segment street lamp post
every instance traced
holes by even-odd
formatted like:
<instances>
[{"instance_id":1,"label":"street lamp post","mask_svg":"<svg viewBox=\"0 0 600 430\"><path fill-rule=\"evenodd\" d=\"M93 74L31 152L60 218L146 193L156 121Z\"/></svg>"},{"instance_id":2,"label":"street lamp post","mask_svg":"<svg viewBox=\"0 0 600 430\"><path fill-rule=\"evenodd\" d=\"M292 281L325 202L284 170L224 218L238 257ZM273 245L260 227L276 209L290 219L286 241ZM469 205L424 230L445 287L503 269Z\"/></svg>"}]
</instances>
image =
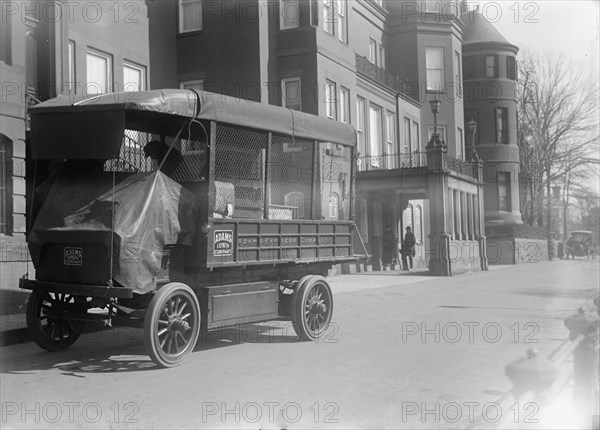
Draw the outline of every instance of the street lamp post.
<instances>
[{"instance_id":1,"label":"street lamp post","mask_svg":"<svg viewBox=\"0 0 600 430\"><path fill-rule=\"evenodd\" d=\"M475 144L475 137L477 129L477 123L473 118L468 122L467 123L467 128L471 136L471 152L470 161L472 162L476 162L480 161L480 159L476 151Z\"/></svg>"},{"instance_id":2,"label":"street lamp post","mask_svg":"<svg viewBox=\"0 0 600 430\"><path fill-rule=\"evenodd\" d=\"M434 131L432 135L428 144L428 147L441 146L445 146L439 135L437 131L437 116L442 101L435 99L429 101L430 107L432 112L434 116Z\"/></svg>"}]
</instances>

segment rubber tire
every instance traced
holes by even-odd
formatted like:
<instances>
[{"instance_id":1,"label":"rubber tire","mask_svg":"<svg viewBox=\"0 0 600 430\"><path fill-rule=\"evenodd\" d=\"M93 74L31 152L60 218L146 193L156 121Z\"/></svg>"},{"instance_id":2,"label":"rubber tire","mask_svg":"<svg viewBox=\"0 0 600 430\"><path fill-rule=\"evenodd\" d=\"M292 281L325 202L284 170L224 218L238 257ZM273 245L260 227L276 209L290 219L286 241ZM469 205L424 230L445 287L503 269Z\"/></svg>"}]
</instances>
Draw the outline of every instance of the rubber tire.
<instances>
[{"instance_id":1,"label":"rubber tire","mask_svg":"<svg viewBox=\"0 0 600 430\"><path fill-rule=\"evenodd\" d=\"M69 336L60 340L55 340L50 337L40 322L40 311L45 297L49 292L34 290L29 297L26 312L26 320L28 329L34 342L43 349L53 352L65 350L75 343L82 333L85 323L78 321L65 321L69 326L71 331Z\"/></svg>"},{"instance_id":2,"label":"rubber tire","mask_svg":"<svg viewBox=\"0 0 600 430\"><path fill-rule=\"evenodd\" d=\"M291 318L294 329L300 339L313 341L317 340L324 335L329 327L332 318L333 310L333 299L331 290L329 285L324 277L319 275L304 276L299 283L297 288L293 295L291 311ZM304 305L311 291L316 287L323 286L329 303L327 311L327 317L325 322L319 331L314 331L308 326L308 322L304 316Z\"/></svg>"},{"instance_id":3,"label":"rubber tire","mask_svg":"<svg viewBox=\"0 0 600 430\"><path fill-rule=\"evenodd\" d=\"M196 344L199 335L201 322L201 313L199 303L196 295L190 287L182 283L169 283L158 290L152 299L147 309L144 320L144 338L146 350L151 359L158 365L165 368L178 366L182 364L193 350ZM193 323L191 328L193 332L185 349L176 355L166 353L160 346L158 336L158 320L167 301L175 295L184 295L189 299L192 305L192 309L191 315Z\"/></svg>"}]
</instances>

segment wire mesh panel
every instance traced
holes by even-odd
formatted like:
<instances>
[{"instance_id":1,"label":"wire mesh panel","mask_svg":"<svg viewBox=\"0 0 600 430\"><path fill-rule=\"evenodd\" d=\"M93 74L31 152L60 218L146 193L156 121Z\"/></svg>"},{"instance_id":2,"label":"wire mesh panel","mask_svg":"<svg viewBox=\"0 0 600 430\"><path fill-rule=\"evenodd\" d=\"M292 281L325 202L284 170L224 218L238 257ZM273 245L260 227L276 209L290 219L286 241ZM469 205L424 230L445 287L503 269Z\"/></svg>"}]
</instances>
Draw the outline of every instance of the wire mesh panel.
<instances>
[{"instance_id":1,"label":"wire mesh panel","mask_svg":"<svg viewBox=\"0 0 600 430\"><path fill-rule=\"evenodd\" d=\"M265 181L265 162L268 137L267 133L229 125L217 124L216 134L215 163L215 183L216 193L227 193L227 190L233 190L233 202L228 204L224 209L214 208L213 216L219 216L237 218L264 219ZM217 204L221 200L217 194L216 199Z\"/></svg>"},{"instance_id":2,"label":"wire mesh panel","mask_svg":"<svg viewBox=\"0 0 600 430\"><path fill-rule=\"evenodd\" d=\"M151 160L147 158L143 150L144 146L148 143L150 134L133 130L126 130L123 139L118 158L107 160L104 165L104 171L115 172L147 172L155 170Z\"/></svg>"},{"instance_id":3,"label":"wire mesh panel","mask_svg":"<svg viewBox=\"0 0 600 430\"><path fill-rule=\"evenodd\" d=\"M271 186L269 209L269 219L311 219L312 185L314 174L314 142L309 140L293 139L289 136L274 135L272 139L269 163Z\"/></svg>"},{"instance_id":4,"label":"wire mesh panel","mask_svg":"<svg viewBox=\"0 0 600 430\"><path fill-rule=\"evenodd\" d=\"M320 219L337 220L349 220L350 201L351 171L352 153L351 148L336 144L324 142L319 142L319 147L320 197L314 199L315 205L314 210L316 214L320 214Z\"/></svg>"},{"instance_id":5,"label":"wire mesh panel","mask_svg":"<svg viewBox=\"0 0 600 430\"><path fill-rule=\"evenodd\" d=\"M104 170L114 172L147 172L156 170L161 166L161 171L178 182L195 182L205 180L208 174L207 157L207 131L198 124L193 127L191 123L185 135L190 137L183 139L126 129L120 151L119 157L105 162Z\"/></svg>"},{"instance_id":6,"label":"wire mesh panel","mask_svg":"<svg viewBox=\"0 0 600 430\"><path fill-rule=\"evenodd\" d=\"M175 147L171 151L178 160L177 166L173 170L170 176L178 182L197 182L206 180L208 176L208 166L207 162L208 158L208 130L203 124L198 121L192 121L189 125L185 134L190 137L176 140L174 137L166 137L166 145ZM169 156L174 156L168 154L164 166L169 160Z\"/></svg>"}]
</instances>

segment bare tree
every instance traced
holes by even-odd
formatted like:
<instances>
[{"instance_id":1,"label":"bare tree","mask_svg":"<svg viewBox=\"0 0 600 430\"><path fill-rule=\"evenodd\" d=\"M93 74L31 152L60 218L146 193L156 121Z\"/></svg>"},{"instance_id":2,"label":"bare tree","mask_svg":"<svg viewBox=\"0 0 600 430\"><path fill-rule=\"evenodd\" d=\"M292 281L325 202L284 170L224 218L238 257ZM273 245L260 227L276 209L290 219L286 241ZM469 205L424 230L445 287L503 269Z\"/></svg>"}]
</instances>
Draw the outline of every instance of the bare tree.
<instances>
[{"instance_id":1,"label":"bare tree","mask_svg":"<svg viewBox=\"0 0 600 430\"><path fill-rule=\"evenodd\" d=\"M575 173L585 170L597 177L599 129L598 124L598 87L597 80L584 75L582 69L555 55L549 54L541 55L525 50L520 63L519 71L520 77L518 96L519 128L519 143L521 160L527 180L522 188L522 200L526 222L533 224L536 218L539 226L551 227L551 188L553 183L567 184L567 192L575 177ZM546 210L544 221L544 205Z\"/></svg>"}]
</instances>

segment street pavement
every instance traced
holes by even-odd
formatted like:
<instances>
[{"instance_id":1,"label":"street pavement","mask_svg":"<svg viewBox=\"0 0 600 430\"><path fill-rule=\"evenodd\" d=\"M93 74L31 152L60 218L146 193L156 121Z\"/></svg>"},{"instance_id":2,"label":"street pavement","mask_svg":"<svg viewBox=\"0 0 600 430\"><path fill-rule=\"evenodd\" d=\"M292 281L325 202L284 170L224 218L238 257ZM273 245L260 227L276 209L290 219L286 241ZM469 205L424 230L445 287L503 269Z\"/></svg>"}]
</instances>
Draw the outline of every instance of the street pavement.
<instances>
[{"instance_id":1,"label":"street pavement","mask_svg":"<svg viewBox=\"0 0 600 430\"><path fill-rule=\"evenodd\" d=\"M512 387L504 372L505 365L523 357L532 346L545 358L569 335L562 322L581 306L589 308L599 293L599 268L597 260L558 261L512 266L493 266L489 272L476 272L448 278L430 277L424 272L371 272L331 277L330 282L334 295L334 318L328 333L316 342L298 342L290 323L281 321L241 326L209 335L181 367L160 370L146 357L141 330L122 328L86 334L69 350L50 354L29 343L1 347L1 428L262 428L464 428L477 422L489 426L508 418L522 428L572 428L580 424L567 414L572 388L569 382L551 407L537 400L522 404L499 401ZM567 360L562 373L569 374L573 363Z\"/></svg>"}]
</instances>

